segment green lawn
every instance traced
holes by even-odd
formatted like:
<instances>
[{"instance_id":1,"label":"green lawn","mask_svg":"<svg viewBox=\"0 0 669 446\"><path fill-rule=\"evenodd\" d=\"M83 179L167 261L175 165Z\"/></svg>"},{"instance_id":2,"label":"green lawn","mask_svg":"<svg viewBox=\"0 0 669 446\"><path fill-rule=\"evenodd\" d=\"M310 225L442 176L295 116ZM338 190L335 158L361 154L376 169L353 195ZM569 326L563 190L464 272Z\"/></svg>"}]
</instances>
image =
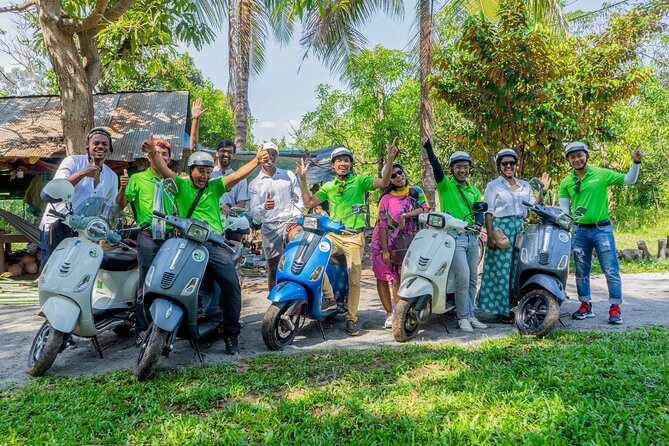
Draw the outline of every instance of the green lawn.
<instances>
[{"instance_id":1,"label":"green lawn","mask_svg":"<svg viewBox=\"0 0 669 446\"><path fill-rule=\"evenodd\" d=\"M631 444L669 444L669 368L666 355L669 350L669 330L659 326L627 332L603 333L563 332L542 340L512 336L466 348L450 345L415 345L375 350L262 355L227 366L194 366L176 371L161 369L154 381L139 384L128 370L92 377L34 379L22 388L9 390L0 396L0 444L295 444L328 445L521 444L534 445Z\"/></svg>"}]
</instances>

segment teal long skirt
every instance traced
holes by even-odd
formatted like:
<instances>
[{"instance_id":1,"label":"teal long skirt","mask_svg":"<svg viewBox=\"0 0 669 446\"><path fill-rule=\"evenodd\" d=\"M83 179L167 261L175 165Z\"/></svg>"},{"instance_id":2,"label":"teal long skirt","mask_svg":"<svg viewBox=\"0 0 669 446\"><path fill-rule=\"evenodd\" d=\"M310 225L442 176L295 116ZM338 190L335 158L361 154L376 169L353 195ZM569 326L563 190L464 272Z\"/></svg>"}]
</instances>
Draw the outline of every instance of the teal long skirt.
<instances>
[{"instance_id":1,"label":"teal long skirt","mask_svg":"<svg viewBox=\"0 0 669 446\"><path fill-rule=\"evenodd\" d=\"M478 306L480 310L493 314L509 316L509 310L510 306L509 299L509 279L512 261L513 248L517 234L523 230L523 219L520 217L501 217L499 218L493 218L493 228L500 228L505 235L509 238L512 247L509 249L490 249L486 250L482 275L482 281L478 297Z\"/></svg>"}]
</instances>

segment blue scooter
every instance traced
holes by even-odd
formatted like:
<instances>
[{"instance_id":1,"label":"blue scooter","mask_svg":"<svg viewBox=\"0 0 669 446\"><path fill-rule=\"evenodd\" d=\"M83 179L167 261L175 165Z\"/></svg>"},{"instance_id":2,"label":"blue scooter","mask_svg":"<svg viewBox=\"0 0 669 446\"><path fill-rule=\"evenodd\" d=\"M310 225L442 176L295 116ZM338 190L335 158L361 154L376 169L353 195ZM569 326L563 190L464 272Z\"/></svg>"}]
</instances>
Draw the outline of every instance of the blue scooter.
<instances>
[{"instance_id":1,"label":"blue scooter","mask_svg":"<svg viewBox=\"0 0 669 446\"><path fill-rule=\"evenodd\" d=\"M325 215L309 214L298 219L297 223L303 228L303 232L296 233L286 247L277 267L277 283L270 292L268 298L272 303L264 315L262 326L263 341L270 350L280 350L292 342L298 329L302 327L307 317L316 321L324 340L325 338L321 321L347 311L348 289L348 272L345 255L340 252L332 253L332 243L324 236L329 233L340 234L353 234L342 223L332 220ZM323 310L322 278L325 271L335 292L336 306ZM364 213L364 205L354 205L350 214L344 217Z\"/></svg>"}]
</instances>

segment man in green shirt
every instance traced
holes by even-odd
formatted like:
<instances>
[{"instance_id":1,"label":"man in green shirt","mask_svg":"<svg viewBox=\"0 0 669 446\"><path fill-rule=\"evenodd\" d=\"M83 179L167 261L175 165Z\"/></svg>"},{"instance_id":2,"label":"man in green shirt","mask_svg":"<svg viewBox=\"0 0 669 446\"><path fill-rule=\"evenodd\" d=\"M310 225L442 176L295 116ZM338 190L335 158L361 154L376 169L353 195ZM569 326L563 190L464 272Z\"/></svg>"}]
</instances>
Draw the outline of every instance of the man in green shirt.
<instances>
[{"instance_id":1,"label":"man in green shirt","mask_svg":"<svg viewBox=\"0 0 669 446\"><path fill-rule=\"evenodd\" d=\"M574 171L565 177L560 185L560 208L565 212L570 213L570 207L574 209L581 207L586 209L583 215L575 217L576 223L572 239L572 250L574 259L578 297L581 302L580 308L571 315L573 319L581 320L594 317L591 301L590 278L593 249L597 252L597 256L607 280L610 307L608 323L617 325L622 323L622 315L620 307L622 299L622 289L612 225L609 216L608 187L634 184L637 180L643 153L637 149L629 151L633 161L629 171L626 175L608 169L588 167L589 149L585 143L577 141L567 145L564 154Z\"/></svg>"},{"instance_id":2,"label":"man in green shirt","mask_svg":"<svg viewBox=\"0 0 669 446\"><path fill-rule=\"evenodd\" d=\"M223 228L220 215L219 202L223 194L240 181L246 178L263 162L267 161L268 155L263 149L259 150L255 158L230 175L210 180L215 165L213 157L207 153L197 151L188 158L189 179L181 178L168 168L163 158L156 155L152 134L151 140L142 144L142 149L150 159L152 167L165 178L173 178L179 188L175 200L178 216L207 221L213 230L222 233ZM240 332L241 290L232 258L228 251L221 247L208 242L205 245L210 254L205 274L212 274L222 292L220 306L223 318L223 332L227 353L233 355L239 353L238 337Z\"/></svg>"},{"instance_id":3,"label":"man in green shirt","mask_svg":"<svg viewBox=\"0 0 669 446\"><path fill-rule=\"evenodd\" d=\"M308 165L302 161L297 170L301 192L305 208L310 209L325 201L329 202L330 218L337 221L351 213L353 204L365 204L365 193L375 189L380 189L388 186L392 169L392 164L398 151L395 138L391 144L387 144L387 158L385 170L382 178L373 178L369 176L352 174L353 154L343 146L335 149L331 154L330 161L336 175L334 180L324 183L314 196L308 188L306 176ZM346 256L349 276L349 287L346 332L353 337L360 334L356 324L360 293L360 284L362 269L362 257L364 245L364 232L365 220L363 214L347 216L342 222L347 229L356 233L344 235L328 234L328 238L332 242L333 251L342 250ZM323 294L330 302L334 301L334 294L326 275L324 275L323 286Z\"/></svg>"},{"instance_id":4,"label":"man in green shirt","mask_svg":"<svg viewBox=\"0 0 669 446\"><path fill-rule=\"evenodd\" d=\"M466 222L480 229L483 223L483 214L475 214L476 222L471 215L473 211L473 203L482 201L481 192L467 181L471 171L472 163L471 157L466 152L460 151L454 152L449 159L449 166L452 176L446 177L439 161L434 152L429 138L424 138L422 142L433 170L440 203L440 210ZM466 332L472 332L474 328L481 329L488 328L485 324L477 320L474 314L478 275L477 270L479 255L477 235L471 232L460 232L454 231L449 233L456 240L456 247L449 275L449 281L454 281L456 310L460 329Z\"/></svg>"}]
</instances>

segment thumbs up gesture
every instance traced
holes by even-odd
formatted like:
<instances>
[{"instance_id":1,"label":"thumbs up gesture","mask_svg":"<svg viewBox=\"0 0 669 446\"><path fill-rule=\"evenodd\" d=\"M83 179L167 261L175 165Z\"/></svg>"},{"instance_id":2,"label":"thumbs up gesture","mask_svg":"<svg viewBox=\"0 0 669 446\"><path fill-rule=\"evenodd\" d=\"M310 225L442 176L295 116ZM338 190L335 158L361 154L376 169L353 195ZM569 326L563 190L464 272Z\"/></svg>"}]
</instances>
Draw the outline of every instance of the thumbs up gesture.
<instances>
[{"instance_id":1,"label":"thumbs up gesture","mask_svg":"<svg viewBox=\"0 0 669 446\"><path fill-rule=\"evenodd\" d=\"M146 154L148 158L152 158L154 156L155 152L155 147L154 136L151 132L149 140L145 140L142 144L141 149Z\"/></svg>"},{"instance_id":2,"label":"thumbs up gesture","mask_svg":"<svg viewBox=\"0 0 669 446\"><path fill-rule=\"evenodd\" d=\"M120 178L120 187L122 188L126 188L128 184L129 180L129 176L127 170L128 169L123 169L123 173Z\"/></svg>"},{"instance_id":3,"label":"thumbs up gesture","mask_svg":"<svg viewBox=\"0 0 669 446\"><path fill-rule=\"evenodd\" d=\"M275 203L271 196L270 192L267 192L266 199L264 206L265 209L267 210L271 210L275 208Z\"/></svg>"}]
</instances>

